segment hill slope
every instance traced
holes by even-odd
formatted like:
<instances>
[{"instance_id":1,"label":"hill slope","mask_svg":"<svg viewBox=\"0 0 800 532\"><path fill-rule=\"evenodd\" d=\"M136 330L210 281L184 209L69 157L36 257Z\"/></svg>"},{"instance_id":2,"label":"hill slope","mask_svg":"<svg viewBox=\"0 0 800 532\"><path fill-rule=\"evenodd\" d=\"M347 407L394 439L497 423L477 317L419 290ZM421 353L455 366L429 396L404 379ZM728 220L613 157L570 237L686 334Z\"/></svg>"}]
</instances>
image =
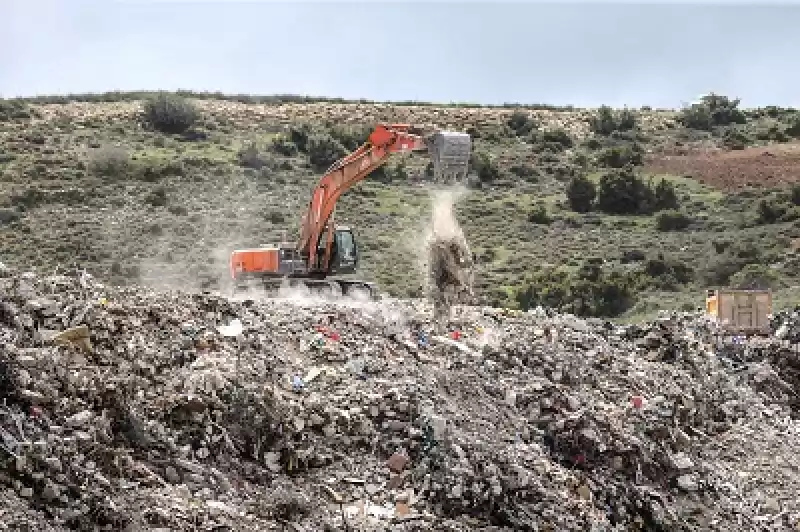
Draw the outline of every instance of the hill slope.
<instances>
[{"instance_id":1,"label":"hill slope","mask_svg":"<svg viewBox=\"0 0 800 532\"><path fill-rule=\"evenodd\" d=\"M52 271L57 265L77 262L106 280L191 289L224 285L230 249L276 242L284 230L293 237L302 210L327 161L355 146L375 121L399 122L469 131L476 140L470 193L457 207L459 219L479 261L478 294L484 303L512 306L546 303L586 315L638 315L663 307L698 307L702 288L717 284L769 284L780 289L779 304L794 301L798 259L793 247L800 194L792 195L788 185L800 179L794 138L800 136L797 112L781 109L738 110L735 102L717 96L687 110L592 110L356 102L294 101L243 102L206 95L189 101L194 109L186 126L163 133L141 118L149 95L114 95L2 102L0 117L0 260L15 266ZM392 295L417 295L422 277L417 272L418 238L428 219L430 203L424 183L426 158L394 159L385 170L343 196L336 218L355 228L364 256L362 272ZM597 190L587 212L575 212L565 194L574 180ZM180 98L168 97L178 112L188 109ZM601 268L585 260L594 256L606 260ZM661 178L665 180L658 198L652 194Z\"/></svg>"}]
</instances>

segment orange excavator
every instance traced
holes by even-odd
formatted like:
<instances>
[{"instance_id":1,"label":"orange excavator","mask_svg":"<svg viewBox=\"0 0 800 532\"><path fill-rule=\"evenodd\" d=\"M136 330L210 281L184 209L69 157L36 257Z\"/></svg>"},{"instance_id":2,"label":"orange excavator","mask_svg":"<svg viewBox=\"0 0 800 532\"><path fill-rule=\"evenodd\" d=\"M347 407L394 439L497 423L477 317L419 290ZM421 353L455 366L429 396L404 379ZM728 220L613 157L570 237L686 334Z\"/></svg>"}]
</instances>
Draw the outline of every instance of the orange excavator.
<instances>
[{"instance_id":1,"label":"orange excavator","mask_svg":"<svg viewBox=\"0 0 800 532\"><path fill-rule=\"evenodd\" d=\"M416 134L408 124L378 124L363 145L330 166L314 190L306 211L302 218L299 239L295 244L284 242L275 247L233 250L230 257L230 269L235 292L254 280L262 281L266 288L278 289L286 281L291 286L302 284L315 292L332 295L355 295L374 299L373 283L340 276L356 273L359 262L358 247L353 231L349 227L334 225L334 214L339 197L386 162L392 154L416 151L428 151L433 164L434 181L442 183L458 182L466 177L473 143L468 133L440 131L425 135Z\"/></svg>"}]
</instances>

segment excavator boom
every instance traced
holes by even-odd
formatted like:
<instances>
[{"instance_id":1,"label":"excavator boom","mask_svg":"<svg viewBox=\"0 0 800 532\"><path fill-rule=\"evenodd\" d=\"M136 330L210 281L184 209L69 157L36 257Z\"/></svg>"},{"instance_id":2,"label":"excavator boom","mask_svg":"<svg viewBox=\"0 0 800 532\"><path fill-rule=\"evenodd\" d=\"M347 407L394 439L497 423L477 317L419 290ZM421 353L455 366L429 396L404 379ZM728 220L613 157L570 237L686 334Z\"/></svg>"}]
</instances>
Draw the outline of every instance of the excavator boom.
<instances>
[{"instance_id":1,"label":"excavator boom","mask_svg":"<svg viewBox=\"0 0 800 532\"><path fill-rule=\"evenodd\" d=\"M325 253L320 256L320 239L326 230L339 198L342 194L386 162L393 153L426 150L428 145L423 137L409 133L410 126L404 124L386 125L380 124L370 135L367 141L356 150L335 163L329 168L314 191L306 212L302 219L300 236L296 250L303 256L308 256L309 271L326 271L329 266L329 247L332 242L326 242Z\"/></svg>"}]
</instances>

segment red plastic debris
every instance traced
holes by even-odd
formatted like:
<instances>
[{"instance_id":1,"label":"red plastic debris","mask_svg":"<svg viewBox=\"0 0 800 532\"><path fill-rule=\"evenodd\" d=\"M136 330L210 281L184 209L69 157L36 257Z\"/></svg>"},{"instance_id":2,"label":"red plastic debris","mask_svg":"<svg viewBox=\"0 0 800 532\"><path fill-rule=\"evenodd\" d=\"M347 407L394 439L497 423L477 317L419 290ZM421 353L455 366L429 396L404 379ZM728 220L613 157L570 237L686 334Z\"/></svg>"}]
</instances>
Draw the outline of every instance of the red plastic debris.
<instances>
[{"instance_id":1,"label":"red plastic debris","mask_svg":"<svg viewBox=\"0 0 800 532\"><path fill-rule=\"evenodd\" d=\"M643 397L641 396L634 396L631 398L631 402L636 409L641 409L643 404Z\"/></svg>"}]
</instances>

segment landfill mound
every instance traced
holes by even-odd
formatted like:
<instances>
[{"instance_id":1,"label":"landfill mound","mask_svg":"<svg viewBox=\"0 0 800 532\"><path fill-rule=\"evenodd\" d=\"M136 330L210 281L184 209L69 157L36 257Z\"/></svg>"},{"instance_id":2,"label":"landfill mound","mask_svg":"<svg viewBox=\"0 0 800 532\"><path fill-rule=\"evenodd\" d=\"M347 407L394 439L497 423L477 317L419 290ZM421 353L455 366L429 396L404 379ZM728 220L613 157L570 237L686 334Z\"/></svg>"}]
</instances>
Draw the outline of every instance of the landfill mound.
<instances>
[{"instance_id":1,"label":"landfill mound","mask_svg":"<svg viewBox=\"0 0 800 532\"><path fill-rule=\"evenodd\" d=\"M0 530L260 530L524 531L603 530L797 530L800 522L800 426L791 407L798 390L771 361L771 353L793 351L783 339L763 339L756 344L720 342L712 326L693 316L677 315L650 325L620 326L538 310L524 313L473 307L456 307L448 335L432 334L431 308L423 301L340 303L233 301L211 295L108 287L78 271L46 278L3 269L0 284Z\"/></svg>"}]
</instances>

